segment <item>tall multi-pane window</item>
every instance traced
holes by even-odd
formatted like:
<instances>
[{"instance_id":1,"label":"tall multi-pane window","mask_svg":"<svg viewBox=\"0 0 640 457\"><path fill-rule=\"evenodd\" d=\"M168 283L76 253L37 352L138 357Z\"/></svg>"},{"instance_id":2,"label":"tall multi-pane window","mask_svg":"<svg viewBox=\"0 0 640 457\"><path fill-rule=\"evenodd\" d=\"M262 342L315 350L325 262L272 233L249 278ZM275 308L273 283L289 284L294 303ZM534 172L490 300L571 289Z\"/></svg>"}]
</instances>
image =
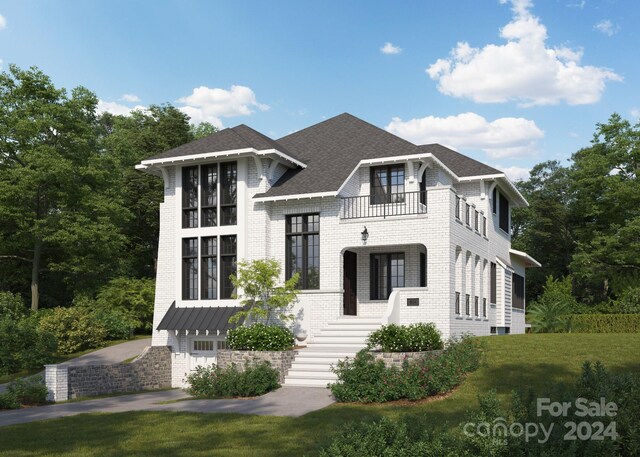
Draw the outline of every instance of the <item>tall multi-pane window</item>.
<instances>
[{"instance_id":1,"label":"tall multi-pane window","mask_svg":"<svg viewBox=\"0 0 640 457\"><path fill-rule=\"evenodd\" d=\"M479 230L479 215L480 217L479 211L475 210L474 221L474 227L476 232L480 231Z\"/></svg>"},{"instance_id":2,"label":"tall multi-pane window","mask_svg":"<svg viewBox=\"0 0 640 457\"><path fill-rule=\"evenodd\" d=\"M372 167L370 181L371 204L396 203L404 202L404 186L405 176L404 165L394 165L392 166Z\"/></svg>"},{"instance_id":3,"label":"tall multi-pane window","mask_svg":"<svg viewBox=\"0 0 640 457\"><path fill-rule=\"evenodd\" d=\"M320 245L319 239L320 221L319 214L305 214L303 215L297 215L287 216L286 225L286 279L290 279L296 272L300 275L298 287L302 289L319 289L320 263L319 249Z\"/></svg>"},{"instance_id":4,"label":"tall multi-pane window","mask_svg":"<svg viewBox=\"0 0 640 457\"><path fill-rule=\"evenodd\" d=\"M373 300L387 300L393 288L404 287L405 281L405 276L404 253L392 253L390 254L371 254L370 259L370 269L371 267L370 278L371 289L370 298Z\"/></svg>"},{"instance_id":5,"label":"tall multi-pane window","mask_svg":"<svg viewBox=\"0 0 640 457\"><path fill-rule=\"evenodd\" d=\"M466 203L465 208L465 222L467 226L470 226L470 221L471 205L468 203Z\"/></svg>"},{"instance_id":6,"label":"tall multi-pane window","mask_svg":"<svg viewBox=\"0 0 640 457\"><path fill-rule=\"evenodd\" d=\"M483 312L482 316L486 318L487 316L487 299L485 298L483 298Z\"/></svg>"},{"instance_id":7,"label":"tall multi-pane window","mask_svg":"<svg viewBox=\"0 0 640 457\"><path fill-rule=\"evenodd\" d=\"M495 262L491 262L490 267L490 302L496 305L497 301L497 267Z\"/></svg>"},{"instance_id":8,"label":"tall multi-pane window","mask_svg":"<svg viewBox=\"0 0 640 457\"><path fill-rule=\"evenodd\" d=\"M483 216L482 223L482 234L485 236L487 236L487 220L486 216Z\"/></svg>"},{"instance_id":9,"label":"tall multi-pane window","mask_svg":"<svg viewBox=\"0 0 640 457\"><path fill-rule=\"evenodd\" d=\"M465 294L465 314L468 316L470 316L470 294Z\"/></svg>"},{"instance_id":10,"label":"tall multi-pane window","mask_svg":"<svg viewBox=\"0 0 640 457\"><path fill-rule=\"evenodd\" d=\"M184 238L182 241L182 263L183 291L182 295L184 300L198 300L198 238Z\"/></svg>"},{"instance_id":11,"label":"tall multi-pane window","mask_svg":"<svg viewBox=\"0 0 640 457\"><path fill-rule=\"evenodd\" d=\"M210 164L201 166L201 223L203 227L217 226L217 194L218 172L218 164Z\"/></svg>"},{"instance_id":12,"label":"tall multi-pane window","mask_svg":"<svg viewBox=\"0 0 640 457\"><path fill-rule=\"evenodd\" d=\"M500 192L498 192L499 208L499 226L507 235L510 231L510 225L509 202L507 198Z\"/></svg>"},{"instance_id":13,"label":"tall multi-pane window","mask_svg":"<svg viewBox=\"0 0 640 457\"><path fill-rule=\"evenodd\" d=\"M476 317L479 317L479 298L480 297L476 296L474 298L474 313Z\"/></svg>"},{"instance_id":14,"label":"tall multi-pane window","mask_svg":"<svg viewBox=\"0 0 640 457\"><path fill-rule=\"evenodd\" d=\"M461 204L460 206L461 199L460 196L456 195L455 206L455 215L456 219L460 220L461 216L460 215L461 207L460 209Z\"/></svg>"},{"instance_id":15,"label":"tall multi-pane window","mask_svg":"<svg viewBox=\"0 0 640 457\"><path fill-rule=\"evenodd\" d=\"M229 276L236 273L237 238L234 234L229 236L221 236L220 239L221 247L220 251L221 263L221 290L220 294L222 299L226 299L233 298L233 295L237 292Z\"/></svg>"},{"instance_id":16,"label":"tall multi-pane window","mask_svg":"<svg viewBox=\"0 0 640 457\"><path fill-rule=\"evenodd\" d=\"M198 227L198 169L197 165L192 167L184 167L182 170L182 194L183 220L182 224L183 228L191 228Z\"/></svg>"},{"instance_id":17,"label":"tall multi-pane window","mask_svg":"<svg viewBox=\"0 0 640 457\"><path fill-rule=\"evenodd\" d=\"M203 237L201 240L201 262L202 288L201 295L202 299L217 299L217 237Z\"/></svg>"},{"instance_id":18,"label":"tall multi-pane window","mask_svg":"<svg viewBox=\"0 0 640 457\"><path fill-rule=\"evenodd\" d=\"M221 201L220 205L221 213L221 225L235 225L237 222L237 166L236 162L230 162L220 164L221 184Z\"/></svg>"},{"instance_id":19,"label":"tall multi-pane window","mask_svg":"<svg viewBox=\"0 0 640 457\"><path fill-rule=\"evenodd\" d=\"M461 315L460 304L460 292L455 292L455 313L459 315L460 313Z\"/></svg>"}]
</instances>

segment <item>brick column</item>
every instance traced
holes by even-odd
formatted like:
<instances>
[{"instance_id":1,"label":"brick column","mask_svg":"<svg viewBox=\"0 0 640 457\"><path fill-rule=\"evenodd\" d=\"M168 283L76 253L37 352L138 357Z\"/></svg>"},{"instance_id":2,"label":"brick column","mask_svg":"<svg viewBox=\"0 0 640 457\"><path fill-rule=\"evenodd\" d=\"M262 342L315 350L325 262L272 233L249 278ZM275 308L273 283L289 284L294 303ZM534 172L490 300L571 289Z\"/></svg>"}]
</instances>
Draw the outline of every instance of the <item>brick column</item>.
<instances>
[{"instance_id":1,"label":"brick column","mask_svg":"<svg viewBox=\"0 0 640 457\"><path fill-rule=\"evenodd\" d=\"M47 400L56 402L68 400L68 366L52 364L53 365L45 365L45 380L48 391Z\"/></svg>"}]
</instances>

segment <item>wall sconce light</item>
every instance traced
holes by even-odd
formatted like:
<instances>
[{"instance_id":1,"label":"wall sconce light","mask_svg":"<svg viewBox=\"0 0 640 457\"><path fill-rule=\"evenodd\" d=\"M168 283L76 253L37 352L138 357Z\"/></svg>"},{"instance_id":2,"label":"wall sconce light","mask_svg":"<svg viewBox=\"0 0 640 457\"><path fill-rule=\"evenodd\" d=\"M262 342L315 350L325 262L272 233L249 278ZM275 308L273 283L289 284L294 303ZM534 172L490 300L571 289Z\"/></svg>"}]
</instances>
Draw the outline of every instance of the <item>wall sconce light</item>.
<instances>
[{"instance_id":1,"label":"wall sconce light","mask_svg":"<svg viewBox=\"0 0 640 457\"><path fill-rule=\"evenodd\" d=\"M364 228L364 229L361 233L361 237L363 242L366 244L367 240L368 240L369 234L367 229L365 225Z\"/></svg>"}]
</instances>

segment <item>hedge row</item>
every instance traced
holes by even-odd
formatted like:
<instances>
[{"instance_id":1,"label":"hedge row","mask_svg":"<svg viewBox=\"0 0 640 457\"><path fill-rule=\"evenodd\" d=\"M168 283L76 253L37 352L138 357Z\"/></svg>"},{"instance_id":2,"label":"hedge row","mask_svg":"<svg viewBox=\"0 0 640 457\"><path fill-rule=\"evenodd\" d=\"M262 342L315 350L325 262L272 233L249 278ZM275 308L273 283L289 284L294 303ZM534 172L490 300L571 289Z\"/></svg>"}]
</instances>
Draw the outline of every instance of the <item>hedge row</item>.
<instances>
[{"instance_id":1,"label":"hedge row","mask_svg":"<svg viewBox=\"0 0 640 457\"><path fill-rule=\"evenodd\" d=\"M576 314L571 316L571 327L573 332L580 333L640 333L640 314Z\"/></svg>"}]
</instances>

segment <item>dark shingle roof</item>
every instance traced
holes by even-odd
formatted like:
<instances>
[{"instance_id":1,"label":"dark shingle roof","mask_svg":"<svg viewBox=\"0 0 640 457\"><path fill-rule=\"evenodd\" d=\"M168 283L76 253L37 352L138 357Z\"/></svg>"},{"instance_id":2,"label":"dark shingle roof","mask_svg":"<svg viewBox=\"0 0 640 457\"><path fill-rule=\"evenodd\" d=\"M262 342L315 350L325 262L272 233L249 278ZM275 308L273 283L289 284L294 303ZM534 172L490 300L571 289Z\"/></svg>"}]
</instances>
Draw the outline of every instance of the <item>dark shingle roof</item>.
<instances>
[{"instance_id":1,"label":"dark shingle roof","mask_svg":"<svg viewBox=\"0 0 640 457\"><path fill-rule=\"evenodd\" d=\"M459 177L476 176L492 174L500 174L502 172L469 157L438 144L419 145L421 152L431 153L438 159L448 168Z\"/></svg>"},{"instance_id":2,"label":"dark shingle roof","mask_svg":"<svg viewBox=\"0 0 640 457\"><path fill-rule=\"evenodd\" d=\"M178 157L213 152L220 152L238 149L251 148L258 150L276 149L281 152L295 158L286 148L270 138L243 124L232 128L227 128L208 136L182 145L149 158L147 160Z\"/></svg>"},{"instance_id":3,"label":"dark shingle roof","mask_svg":"<svg viewBox=\"0 0 640 457\"><path fill-rule=\"evenodd\" d=\"M417 146L390 133L349 114L345 113L276 140L308 166L303 170L299 169L289 170L265 193L256 197L267 197L309 193L337 191L338 189L361 160L419 153Z\"/></svg>"},{"instance_id":4,"label":"dark shingle roof","mask_svg":"<svg viewBox=\"0 0 640 457\"><path fill-rule=\"evenodd\" d=\"M174 301L168 310L158 326L156 330L195 330L225 333L230 329L242 324L242 321L232 324L229 323L229 318L244 308L240 307L192 307L176 308Z\"/></svg>"}]
</instances>

